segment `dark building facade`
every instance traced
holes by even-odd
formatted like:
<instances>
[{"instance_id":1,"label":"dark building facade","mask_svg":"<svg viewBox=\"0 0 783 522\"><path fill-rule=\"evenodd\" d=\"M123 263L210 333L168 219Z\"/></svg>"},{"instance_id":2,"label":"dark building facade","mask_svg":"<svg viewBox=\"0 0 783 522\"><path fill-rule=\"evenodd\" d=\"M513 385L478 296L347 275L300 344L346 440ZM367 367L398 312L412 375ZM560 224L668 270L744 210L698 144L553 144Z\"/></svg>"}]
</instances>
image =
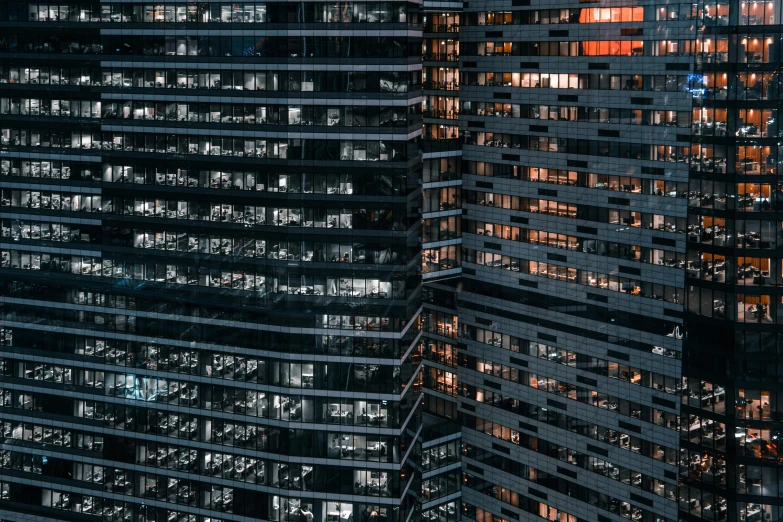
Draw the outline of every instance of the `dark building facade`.
<instances>
[{"instance_id":1,"label":"dark building facade","mask_svg":"<svg viewBox=\"0 0 783 522\"><path fill-rule=\"evenodd\" d=\"M782 519L779 467L780 413L778 402L780 351L780 206L778 109L780 105L780 5L776 2L610 3L513 1L465 4L460 29L460 131L464 138L462 169L462 291L458 295L460 409L463 427L463 514L473 520L527 520L532 514L552 520L674 520L757 521Z\"/></svg>"},{"instance_id":2,"label":"dark building facade","mask_svg":"<svg viewBox=\"0 0 783 522\"><path fill-rule=\"evenodd\" d=\"M0 520L393 522L519 521L600 522L773 522L783 520L779 453L783 292L779 117L781 2L701 0L697 2L501 0L458 2L0 2L0 467Z\"/></svg>"},{"instance_id":3,"label":"dark building facade","mask_svg":"<svg viewBox=\"0 0 783 522\"><path fill-rule=\"evenodd\" d=\"M0 425L3 433L0 519L178 521L278 520L283 521L405 521L412 516L418 478L410 462L420 422L417 380L420 301L419 182L421 167L421 29L418 4L405 2L71 2L49 3L5 2L0 7L0 112L2 139L2 364Z\"/></svg>"},{"instance_id":4,"label":"dark building facade","mask_svg":"<svg viewBox=\"0 0 783 522\"><path fill-rule=\"evenodd\" d=\"M687 295L687 335L684 345L682 416L680 464L681 481L680 499L689 501L682 511L688 520L705 519L741 521L781 520L783 513L780 443L783 417L778 373L783 349L779 323L783 320L780 255L783 238L780 218L783 207L780 176L782 154L778 111L781 106L781 16L779 3L733 2L711 6L709 16L702 17L697 45L704 52L696 57L695 76L702 86L695 97L689 196Z\"/></svg>"},{"instance_id":5,"label":"dark building facade","mask_svg":"<svg viewBox=\"0 0 783 522\"><path fill-rule=\"evenodd\" d=\"M694 57L687 51L696 33L692 21L657 17L657 6L640 1L620 4L536 2L521 10L511 1L486 4L471 3L464 9L460 35L460 118L463 135L463 287L457 303L460 333L465 346L459 353L465 478L462 490L465 515L470 518L577 520L678 520L678 464L684 269L686 238L688 163L692 95L686 88Z\"/></svg>"}]
</instances>

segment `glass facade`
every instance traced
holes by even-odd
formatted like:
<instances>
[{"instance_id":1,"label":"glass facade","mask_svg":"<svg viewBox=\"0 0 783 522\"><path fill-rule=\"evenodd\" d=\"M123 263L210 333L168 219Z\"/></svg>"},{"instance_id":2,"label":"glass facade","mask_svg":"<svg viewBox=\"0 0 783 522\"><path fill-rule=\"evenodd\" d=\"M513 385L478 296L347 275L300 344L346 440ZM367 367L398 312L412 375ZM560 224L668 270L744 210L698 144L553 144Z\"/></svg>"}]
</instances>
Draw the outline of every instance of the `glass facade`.
<instances>
[{"instance_id":1,"label":"glass facade","mask_svg":"<svg viewBox=\"0 0 783 522\"><path fill-rule=\"evenodd\" d=\"M779 325L782 319L780 241L783 237L780 218L783 202L779 179L781 156L778 116L780 105L780 4L739 1L711 6L711 15L699 21L699 43L711 52L697 59L695 75L701 86L694 94L692 147L694 156L690 171L688 266L686 283L688 295L688 336L685 344L683 410L680 465L681 479L680 503L689 518L740 521L782 520L783 514L779 452L783 416L778 397L780 387L777 373L783 348Z\"/></svg>"},{"instance_id":2,"label":"glass facade","mask_svg":"<svg viewBox=\"0 0 783 522\"><path fill-rule=\"evenodd\" d=\"M456 298L461 270L461 217L462 213L461 180L461 143L458 124L459 110L459 33L462 2L427 0L423 4L422 21L423 25L422 64L423 109L422 236L423 249L421 272L425 284L422 294L422 338L421 343L423 408L422 427L416 458L422 479L418 494L417 519L429 522L453 522L461 518L461 427L458 421L458 363Z\"/></svg>"},{"instance_id":3,"label":"glass facade","mask_svg":"<svg viewBox=\"0 0 783 522\"><path fill-rule=\"evenodd\" d=\"M780 125L781 1L542 0L361 2L59 1L0 4L0 519L212 522L258 520L289 522L503 522L544 519L562 522L773 522L783 520L780 387L783 309L783 190L777 178L783 159Z\"/></svg>"},{"instance_id":4,"label":"glass facade","mask_svg":"<svg viewBox=\"0 0 783 522\"><path fill-rule=\"evenodd\" d=\"M689 182L695 56L704 51L694 20L700 13L698 4L659 5L652 2L563 2L512 0L492 3L466 2L460 25L460 132L462 136L462 291L457 294L460 414L463 427L462 517L482 521L530 520L663 522L681 519L679 469L685 292L689 212Z\"/></svg>"},{"instance_id":5,"label":"glass facade","mask_svg":"<svg viewBox=\"0 0 783 522\"><path fill-rule=\"evenodd\" d=\"M102 520L208 522L236 520L404 522L412 514L419 478L410 459L420 424L419 346L421 287L420 207L421 57L420 5L414 2L63 2L3 2L0 6L0 183L2 190L0 253L0 428L2 432L0 518L14 520L23 515L48 520Z\"/></svg>"},{"instance_id":6,"label":"glass facade","mask_svg":"<svg viewBox=\"0 0 783 522\"><path fill-rule=\"evenodd\" d=\"M779 171L780 5L776 2L608 3L601 2L555 3L516 1L490 5L466 4L460 29L460 131L464 139L462 169L462 291L458 296L460 409L463 427L463 516L478 520L516 520L530 513L553 520L656 520L773 521L782 519L778 448L780 437L777 370L780 366L781 270L777 243L781 236Z\"/></svg>"}]
</instances>

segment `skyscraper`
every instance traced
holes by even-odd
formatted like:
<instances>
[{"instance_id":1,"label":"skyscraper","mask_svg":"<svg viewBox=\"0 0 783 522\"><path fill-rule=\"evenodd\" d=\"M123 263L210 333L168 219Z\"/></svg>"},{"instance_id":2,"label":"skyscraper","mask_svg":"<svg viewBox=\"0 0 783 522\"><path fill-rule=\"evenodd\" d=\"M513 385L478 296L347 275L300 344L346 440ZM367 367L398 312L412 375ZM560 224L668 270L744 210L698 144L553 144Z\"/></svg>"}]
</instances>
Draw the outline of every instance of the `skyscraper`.
<instances>
[{"instance_id":1,"label":"skyscraper","mask_svg":"<svg viewBox=\"0 0 783 522\"><path fill-rule=\"evenodd\" d=\"M409 459L419 424L419 398L416 390L420 295L419 225L421 29L417 3L236 2L63 2L53 3L3 2L0 77L2 132L2 409L0 415L3 437L0 518L41 520L227 521L231 520L402 521L410 519L415 499L409 489L415 478Z\"/></svg>"},{"instance_id":2,"label":"skyscraper","mask_svg":"<svg viewBox=\"0 0 783 522\"><path fill-rule=\"evenodd\" d=\"M680 470L682 483L679 496L690 518L758 521L783 519L783 476L779 468L783 407L779 399L782 342L780 325L783 320L780 254L783 243L781 216L781 132L779 127L781 38L780 3L739 2L706 5L696 45L701 51L696 60L695 77L700 85L694 97L692 151L690 174L686 284L687 302L683 365L684 385L682 404Z\"/></svg>"},{"instance_id":3,"label":"skyscraper","mask_svg":"<svg viewBox=\"0 0 783 522\"><path fill-rule=\"evenodd\" d=\"M682 346L683 289L687 209L688 161L692 94L685 89L693 63L694 22L658 16L657 6L634 2L623 5L530 3L514 1L490 6L472 3L464 10L461 31L461 123L466 140L463 152L463 289L458 302L460 334L467 347L460 351L466 477L462 495L467 516L481 520L489 514L511 520L535 515L553 520L677 520L679 390Z\"/></svg>"},{"instance_id":4,"label":"skyscraper","mask_svg":"<svg viewBox=\"0 0 783 522\"><path fill-rule=\"evenodd\" d=\"M460 518L461 452L461 427L458 421L458 330L456 295L459 285L461 250L461 141L457 124L459 115L459 32L462 3L428 0L422 4L423 42L423 105L424 127L422 140L423 160L422 201L422 277L425 283L422 295L422 360L423 420L417 459L421 475L420 502L420 520L431 522L452 522Z\"/></svg>"},{"instance_id":5,"label":"skyscraper","mask_svg":"<svg viewBox=\"0 0 783 522\"><path fill-rule=\"evenodd\" d=\"M778 472L781 415L776 393L780 360L779 317L781 268L777 265L780 233L779 130L780 5L776 2L613 3L585 2L562 4L513 0L493 4L466 3L460 30L460 129L465 139L462 164L463 212L462 290L456 303L461 338L459 380L463 429L463 514L477 520L529 519L530 513L553 520L779 520L783 517Z\"/></svg>"},{"instance_id":6,"label":"skyscraper","mask_svg":"<svg viewBox=\"0 0 783 522\"><path fill-rule=\"evenodd\" d=\"M364 522L550 520L564 522L773 522L783 520L779 404L783 273L780 165L780 1L706 0L697 2L500 0L489 2L162 2L66 1L0 3L0 430L0 520L34 520Z\"/></svg>"}]
</instances>

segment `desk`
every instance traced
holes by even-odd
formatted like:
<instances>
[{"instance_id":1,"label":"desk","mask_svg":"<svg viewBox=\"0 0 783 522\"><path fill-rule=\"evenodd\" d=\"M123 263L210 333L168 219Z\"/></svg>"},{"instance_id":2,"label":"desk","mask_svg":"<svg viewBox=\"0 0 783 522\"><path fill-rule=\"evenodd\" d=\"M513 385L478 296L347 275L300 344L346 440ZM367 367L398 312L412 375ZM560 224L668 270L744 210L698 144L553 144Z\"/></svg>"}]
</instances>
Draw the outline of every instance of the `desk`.
<instances>
[{"instance_id":1,"label":"desk","mask_svg":"<svg viewBox=\"0 0 783 522\"><path fill-rule=\"evenodd\" d=\"M369 413L371 414L363 414L362 417L365 422L369 424L378 424L385 421L385 416L380 414Z\"/></svg>"},{"instance_id":2,"label":"desk","mask_svg":"<svg viewBox=\"0 0 783 522\"><path fill-rule=\"evenodd\" d=\"M350 413L346 411L337 412L331 411L328 414L329 420L336 423L340 423L342 418L346 420L350 417Z\"/></svg>"},{"instance_id":3,"label":"desk","mask_svg":"<svg viewBox=\"0 0 783 522\"><path fill-rule=\"evenodd\" d=\"M430 483L429 486L424 486L422 489L422 493L423 491L425 497L431 497L440 491L442 489L436 484Z\"/></svg>"},{"instance_id":4,"label":"desk","mask_svg":"<svg viewBox=\"0 0 783 522\"><path fill-rule=\"evenodd\" d=\"M706 392L699 397L698 395L691 395L688 401L689 405L702 408L711 404L715 404L724 400L725 400L725 390L719 386L712 391Z\"/></svg>"},{"instance_id":5,"label":"desk","mask_svg":"<svg viewBox=\"0 0 783 522\"><path fill-rule=\"evenodd\" d=\"M766 315L767 309L765 305L760 304L752 305L746 308L746 313L752 317L757 319L764 318Z\"/></svg>"},{"instance_id":6,"label":"desk","mask_svg":"<svg viewBox=\"0 0 783 522\"><path fill-rule=\"evenodd\" d=\"M341 445L340 448L342 457L343 456L353 456L353 455L355 451L355 447L350 445Z\"/></svg>"},{"instance_id":7,"label":"desk","mask_svg":"<svg viewBox=\"0 0 783 522\"><path fill-rule=\"evenodd\" d=\"M376 453L379 455L386 453L386 443L382 442L376 442L374 443L369 443L367 446L367 453Z\"/></svg>"},{"instance_id":8,"label":"desk","mask_svg":"<svg viewBox=\"0 0 783 522\"><path fill-rule=\"evenodd\" d=\"M375 479L372 482L366 483L360 481L356 481L355 486L355 493L359 495L365 495L376 496L380 495L382 490L385 490L386 486L385 483L379 483Z\"/></svg>"},{"instance_id":9,"label":"desk","mask_svg":"<svg viewBox=\"0 0 783 522\"><path fill-rule=\"evenodd\" d=\"M755 522L762 519L761 505L751 504L747 506L747 510L744 517L742 511L740 514L740 520L744 520L746 522Z\"/></svg>"}]
</instances>

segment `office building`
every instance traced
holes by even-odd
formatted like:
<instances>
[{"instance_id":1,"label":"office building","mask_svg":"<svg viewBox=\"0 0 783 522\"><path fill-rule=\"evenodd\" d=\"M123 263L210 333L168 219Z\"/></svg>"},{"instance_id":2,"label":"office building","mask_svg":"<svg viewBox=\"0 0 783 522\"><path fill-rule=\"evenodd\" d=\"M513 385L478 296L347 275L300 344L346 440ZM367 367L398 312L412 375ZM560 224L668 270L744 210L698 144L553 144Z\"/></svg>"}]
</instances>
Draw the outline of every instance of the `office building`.
<instances>
[{"instance_id":1,"label":"office building","mask_svg":"<svg viewBox=\"0 0 783 522\"><path fill-rule=\"evenodd\" d=\"M429 522L452 522L460 518L461 450L461 427L458 420L458 395L457 322L456 295L459 283L461 251L461 142L458 125L459 107L459 31L462 2L427 0L422 5L423 43L422 50L423 118L422 237L422 277L425 283L422 294L422 377L423 405L422 428L417 459L421 476L420 499L418 519Z\"/></svg>"},{"instance_id":2,"label":"office building","mask_svg":"<svg viewBox=\"0 0 783 522\"><path fill-rule=\"evenodd\" d=\"M783 243L780 215L783 205L780 180L781 160L779 113L781 94L780 76L781 22L780 4L739 1L708 6L696 44L703 52L696 56L694 100L690 172L686 280L686 314L687 336L684 341L680 468L680 508L690 520L774 521L783 519L783 481L779 452L783 417L778 374L783 348L779 325L783 319L780 254Z\"/></svg>"},{"instance_id":3,"label":"office building","mask_svg":"<svg viewBox=\"0 0 783 522\"><path fill-rule=\"evenodd\" d=\"M467 347L460 349L465 482L462 492L465 516L479 520L492 515L508 520L542 517L552 520L678 520L678 465L684 269L688 199L688 156L692 94L683 88L692 70L693 21L659 17L657 6L538 2L526 9L512 9L525 1L486 6L471 2L464 10L460 33L461 128L466 140L463 150L463 288L458 297L459 332Z\"/></svg>"},{"instance_id":4,"label":"office building","mask_svg":"<svg viewBox=\"0 0 783 522\"><path fill-rule=\"evenodd\" d=\"M781 237L778 141L780 6L775 2L622 3L509 1L465 4L460 25L460 131L463 136L462 290L458 295L460 408L463 426L463 514L475 520L590 520L774 521L783 518L777 463L781 417L778 402L780 276L777 241Z\"/></svg>"},{"instance_id":5,"label":"office building","mask_svg":"<svg viewBox=\"0 0 783 522\"><path fill-rule=\"evenodd\" d=\"M783 419L779 409L783 270L779 131L781 2L706 0L701 2L501 0L413 2L15 2L0 3L0 187L2 191L0 377L0 519L18 520L240 521L355 522L553 521L568 522L772 522L783 520L779 449Z\"/></svg>"},{"instance_id":6,"label":"office building","mask_svg":"<svg viewBox=\"0 0 783 522\"><path fill-rule=\"evenodd\" d=\"M403 522L412 518L418 479L410 460L421 420L417 385L420 300L419 181L421 174L421 25L416 2L62 2L4 2L0 7L0 111L2 194L2 345L0 518L9 520L224 521L238 520Z\"/></svg>"}]
</instances>

